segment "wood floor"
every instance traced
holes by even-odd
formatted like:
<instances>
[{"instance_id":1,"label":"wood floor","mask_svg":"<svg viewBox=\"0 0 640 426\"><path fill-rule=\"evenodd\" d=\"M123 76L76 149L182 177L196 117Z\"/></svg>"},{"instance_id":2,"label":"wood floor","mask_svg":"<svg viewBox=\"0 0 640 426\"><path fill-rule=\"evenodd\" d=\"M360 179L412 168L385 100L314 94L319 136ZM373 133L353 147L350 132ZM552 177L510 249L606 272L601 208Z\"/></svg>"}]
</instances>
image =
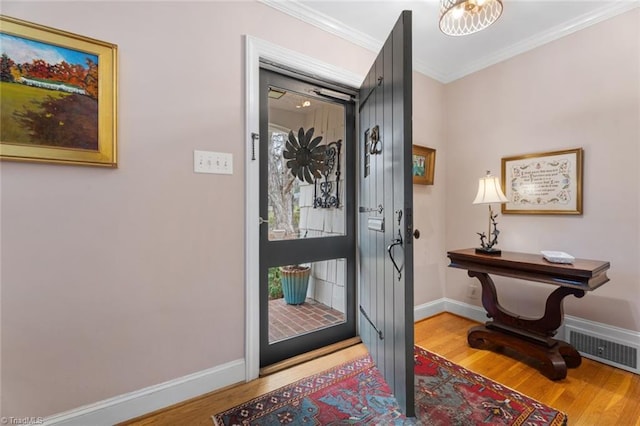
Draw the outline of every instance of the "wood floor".
<instances>
[{"instance_id":1,"label":"wood floor","mask_svg":"<svg viewBox=\"0 0 640 426\"><path fill-rule=\"evenodd\" d=\"M502 353L472 349L466 344L466 330L477 323L454 315L445 313L418 322L415 326L415 341L417 345L440 355L466 368L490 378L541 402L567 413L570 425L591 426L640 426L640 376L586 359L578 369L569 369L566 379L554 382L542 375L534 368L527 364L527 360L514 354ZM126 425L200 425L213 426L211 416L262 394L365 354L367 349L360 344L249 383L230 387L126 423Z\"/></svg>"}]
</instances>

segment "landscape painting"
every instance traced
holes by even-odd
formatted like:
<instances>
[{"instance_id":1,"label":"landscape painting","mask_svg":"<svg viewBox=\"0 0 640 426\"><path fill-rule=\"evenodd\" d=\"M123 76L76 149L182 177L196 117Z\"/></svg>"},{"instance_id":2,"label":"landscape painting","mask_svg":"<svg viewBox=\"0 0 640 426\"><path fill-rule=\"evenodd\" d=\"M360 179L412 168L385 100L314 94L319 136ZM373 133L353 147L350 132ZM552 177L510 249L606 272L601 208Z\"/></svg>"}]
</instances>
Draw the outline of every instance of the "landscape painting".
<instances>
[{"instance_id":1,"label":"landscape painting","mask_svg":"<svg viewBox=\"0 0 640 426\"><path fill-rule=\"evenodd\" d=\"M0 101L2 105L0 116L0 138L2 159L26 161L40 161L115 166L115 46L102 42L2 16L0 35Z\"/></svg>"},{"instance_id":2,"label":"landscape painting","mask_svg":"<svg viewBox=\"0 0 640 426\"><path fill-rule=\"evenodd\" d=\"M412 167L413 183L423 185L434 185L435 157L436 150L434 149L417 145L413 145L412 150Z\"/></svg>"}]
</instances>

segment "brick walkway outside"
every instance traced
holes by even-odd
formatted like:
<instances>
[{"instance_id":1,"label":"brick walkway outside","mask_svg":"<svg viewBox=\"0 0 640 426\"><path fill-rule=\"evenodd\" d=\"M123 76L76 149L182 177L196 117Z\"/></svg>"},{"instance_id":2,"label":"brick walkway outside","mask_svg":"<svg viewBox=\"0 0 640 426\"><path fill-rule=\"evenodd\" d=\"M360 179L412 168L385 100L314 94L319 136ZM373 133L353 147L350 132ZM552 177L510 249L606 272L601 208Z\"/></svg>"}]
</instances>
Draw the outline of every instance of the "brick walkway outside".
<instances>
[{"instance_id":1,"label":"brick walkway outside","mask_svg":"<svg viewBox=\"0 0 640 426\"><path fill-rule=\"evenodd\" d=\"M323 328L346 321L345 320L344 314L312 299L307 298L304 304L300 305L287 305L284 298L269 300L269 342L271 343L294 336Z\"/></svg>"}]
</instances>

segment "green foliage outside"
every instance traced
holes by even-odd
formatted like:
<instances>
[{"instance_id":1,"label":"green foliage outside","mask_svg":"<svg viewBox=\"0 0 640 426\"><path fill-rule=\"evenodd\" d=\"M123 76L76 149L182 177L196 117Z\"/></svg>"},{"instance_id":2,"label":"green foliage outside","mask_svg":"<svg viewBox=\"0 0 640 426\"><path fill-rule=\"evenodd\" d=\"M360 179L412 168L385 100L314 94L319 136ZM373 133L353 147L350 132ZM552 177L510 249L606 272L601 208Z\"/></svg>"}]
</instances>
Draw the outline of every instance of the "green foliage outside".
<instances>
[{"instance_id":1,"label":"green foliage outside","mask_svg":"<svg viewBox=\"0 0 640 426\"><path fill-rule=\"evenodd\" d=\"M269 268L268 277L268 284L269 282L268 289L269 299L277 299L283 297L282 287L281 282L280 271L279 267L273 267Z\"/></svg>"},{"instance_id":2,"label":"green foliage outside","mask_svg":"<svg viewBox=\"0 0 640 426\"><path fill-rule=\"evenodd\" d=\"M295 205L293 211L293 225L294 229L299 231L300 213L300 207L297 205Z\"/></svg>"}]
</instances>

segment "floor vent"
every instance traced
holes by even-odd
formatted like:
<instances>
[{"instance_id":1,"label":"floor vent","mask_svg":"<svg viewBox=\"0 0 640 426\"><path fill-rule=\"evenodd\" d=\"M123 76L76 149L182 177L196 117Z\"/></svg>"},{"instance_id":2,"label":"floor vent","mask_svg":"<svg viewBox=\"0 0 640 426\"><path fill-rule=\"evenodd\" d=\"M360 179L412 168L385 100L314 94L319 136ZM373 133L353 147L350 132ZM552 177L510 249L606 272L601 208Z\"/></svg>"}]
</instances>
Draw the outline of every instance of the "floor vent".
<instances>
[{"instance_id":1,"label":"floor vent","mask_svg":"<svg viewBox=\"0 0 640 426\"><path fill-rule=\"evenodd\" d=\"M596 337L572 330L568 329L569 335L569 343L585 356L607 364L640 374L640 370L638 367L638 348Z\"/></svg>"}]
</instances>

